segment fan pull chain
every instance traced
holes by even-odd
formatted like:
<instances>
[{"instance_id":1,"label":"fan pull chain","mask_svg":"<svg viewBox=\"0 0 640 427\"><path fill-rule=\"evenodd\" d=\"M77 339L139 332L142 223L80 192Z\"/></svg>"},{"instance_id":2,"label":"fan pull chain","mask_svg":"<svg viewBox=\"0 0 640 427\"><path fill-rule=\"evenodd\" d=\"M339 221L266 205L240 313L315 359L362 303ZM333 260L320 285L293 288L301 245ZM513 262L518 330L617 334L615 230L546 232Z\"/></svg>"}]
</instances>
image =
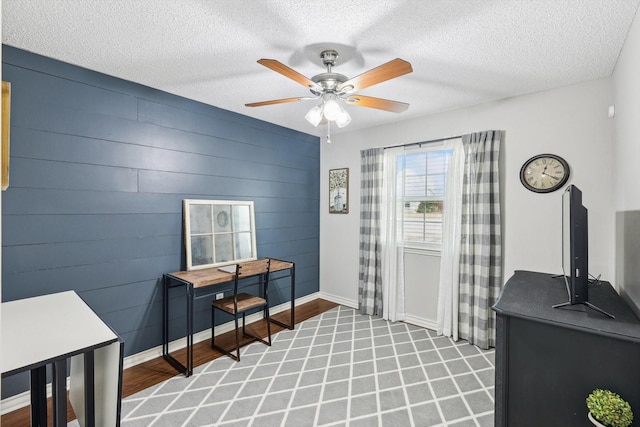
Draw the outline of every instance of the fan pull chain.
<instances>
[{"instance_id":1,"label":"fan pull chain","mask_svg":"<svg viewBox=\"0 0 640 427\"><path fill-rule=\"evenodd\" d=\"M330 133L330 127L331 121L327 121L327 143L331 144Z\"/></svg>"}]
</instances>

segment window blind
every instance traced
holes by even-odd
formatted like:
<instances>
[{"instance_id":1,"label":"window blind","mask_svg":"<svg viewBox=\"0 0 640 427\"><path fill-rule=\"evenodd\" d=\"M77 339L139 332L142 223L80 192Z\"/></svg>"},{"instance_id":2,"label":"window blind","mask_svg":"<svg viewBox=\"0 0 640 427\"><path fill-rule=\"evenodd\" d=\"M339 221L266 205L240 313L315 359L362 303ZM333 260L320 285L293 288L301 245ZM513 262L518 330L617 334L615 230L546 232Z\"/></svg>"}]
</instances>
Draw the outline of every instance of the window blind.
<instances>
[{"instance_id":1,"label":"window blind","mask_svg":"<svg viewBox=\"0 0 640 427\"><path fill-rule=\"evenodd\" d=\"M424 149L420 151L405 154L398 157L398 186L399 194L402 194L402 227L398 227L402 234L401 238L405 246L416 246L439 250L442 243L442 229L443 213L445 208L443 204L448 166L453 150L431 149Z\"/></svg>"}]
</instances>

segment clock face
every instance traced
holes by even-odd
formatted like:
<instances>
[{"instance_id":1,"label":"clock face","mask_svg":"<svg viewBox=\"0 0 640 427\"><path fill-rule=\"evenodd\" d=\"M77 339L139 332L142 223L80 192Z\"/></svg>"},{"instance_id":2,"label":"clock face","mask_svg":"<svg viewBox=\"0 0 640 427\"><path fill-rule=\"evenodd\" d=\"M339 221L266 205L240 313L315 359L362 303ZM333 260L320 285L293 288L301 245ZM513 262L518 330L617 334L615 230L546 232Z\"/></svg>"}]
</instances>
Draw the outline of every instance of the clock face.
<instances>
[{"instance_id":1,"label":"clock face","mask_svg":"<svg viewBox=\"0 0 640 427\"><path fill-rule=\"evenodd\" d=\"M546 193L554 191L562 187L567 181L569 177L570 171L568 164L564 159L556 155L550 154L543 154L532 157L523 164L520 173L520 180L525 187L531 191L539 193Z\"/></svg>"}]
</instances>

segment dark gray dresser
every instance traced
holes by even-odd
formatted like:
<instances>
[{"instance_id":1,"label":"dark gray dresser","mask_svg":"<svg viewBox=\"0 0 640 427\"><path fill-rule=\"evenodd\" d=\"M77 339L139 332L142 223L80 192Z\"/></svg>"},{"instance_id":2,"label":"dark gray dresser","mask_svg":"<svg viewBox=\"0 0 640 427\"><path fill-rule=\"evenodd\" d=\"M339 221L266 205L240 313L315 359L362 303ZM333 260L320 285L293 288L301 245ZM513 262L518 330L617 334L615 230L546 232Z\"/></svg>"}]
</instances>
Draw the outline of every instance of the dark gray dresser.
<instances>
[{"instance_id":1,"label":"dark gray dresser","mask_svg":"<svg viewBox=\"0 0 640 427\"><path fill-rule=\"evenodd\" d=\"M594 388L606 388L618 393L632 405L636 419L640 419L640 321L607 281L589 287L589 302L616 316L611 319L583 305L555 308L551 306L569 300L563 278L553 278L551 274L517 270L504 286L500 297L493 309L497 314L496 370L495 387L495 426L517 427L522 426L588 426L585 398Z\"/></svg>"}]
</instances>

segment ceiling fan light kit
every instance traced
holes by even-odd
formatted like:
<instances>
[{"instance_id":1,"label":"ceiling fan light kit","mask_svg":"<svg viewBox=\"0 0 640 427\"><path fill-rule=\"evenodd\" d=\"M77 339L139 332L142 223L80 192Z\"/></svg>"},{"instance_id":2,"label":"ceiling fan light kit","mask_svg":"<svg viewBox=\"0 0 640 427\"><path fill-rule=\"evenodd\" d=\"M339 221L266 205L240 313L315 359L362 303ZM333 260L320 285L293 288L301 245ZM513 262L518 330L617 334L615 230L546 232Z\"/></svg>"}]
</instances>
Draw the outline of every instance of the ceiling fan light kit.
<instances>
[{"instance_id":1,"label":"ceiling fan light kit","mask_svg":"<svg viewBox=\"0 0 640 427\"><path fill-rule=\"evenodd\" d=\"M337 61L338 53L334 50L323 50L319 56L326 67L326 72L318 74L310 79L276 60L270 59L261 59L257 62L293 80L309 89L315 98L305 97L289 98L244 104L249 107L253 107L293 102L311 99L321 99L321 103L315 106L305 115L305 119L316 128L325 118L328 126L333 122L340 128L348 125L351 121L351 117L341 104L372 108L397 113L405 111L410 104L389 100L359 95L352 93L364 88L413 72L410 62L397 58L393 60L350 79L342 74L334 73L332 69Z\"/></svg>"},{"instance_id":2,"label":"ceiling fan light kit","mask_svg":"<svg viewBox=\"0 0 640 427\"><path fill-rule=\"evenodd\" d=\"M347 111L340 105L335 94L329 93L322 94L322 103L314 107L305 115L305 119L316 128L322 121L323 116L327 122L335 122L338 127L341 128L347 125L351 122L351 118Z\"/></svg>"}]
</instances>

